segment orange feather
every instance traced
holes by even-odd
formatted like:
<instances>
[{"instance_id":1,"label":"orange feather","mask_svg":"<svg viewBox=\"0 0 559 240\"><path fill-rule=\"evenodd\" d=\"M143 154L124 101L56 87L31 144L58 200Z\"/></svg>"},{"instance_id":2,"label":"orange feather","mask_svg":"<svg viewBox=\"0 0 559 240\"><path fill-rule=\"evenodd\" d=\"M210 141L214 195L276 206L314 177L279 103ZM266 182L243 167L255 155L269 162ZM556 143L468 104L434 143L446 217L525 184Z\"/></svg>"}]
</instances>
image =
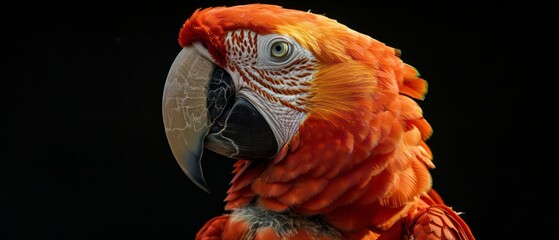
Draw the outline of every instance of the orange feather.
<instances>
[{"instance_id":1,"label":"orange feather","mask_svg":"<svg viewBox=\"0 0 559 240\"><path fill-rule=\"evenodd\" d=\"M308 97L302 100L305 108L298 109L308 114L296 135L282 149L273 161L247 165L238 162L235 172L236 176L228 193L226 209L231 210L256 202L259 207L276 212L290 211L309 216L319 216L330 225L350 236L358 236L364 239L381 239L401 233L408 218L427 209L430 204L443 203L441 198L431 190L431 177L428 170L434 167L431 151L425 141L432 135L432 128L424 118L421 109L415 100L422 100L427 92L427 82L421 78L417 70L401 60L400 51L366 35L357 32L336 21L322 15L263 4L250 4L240 6L199 9L184 23L179 35L179 43L184 46L196 41L202 41L218 65L226 66L225 32L241 29L248 29L258 34L278 33L290 36L312 53L318 62ZM273 239L274 233L270 228L257 234L256 239ZM469 230L465 224L457 220L444 226L454 227ZM443 209L443 213L435 212L445 219L460 219ZM290 239L300 239L307 234L303 232Z\"/></svg>"}]
</instances>

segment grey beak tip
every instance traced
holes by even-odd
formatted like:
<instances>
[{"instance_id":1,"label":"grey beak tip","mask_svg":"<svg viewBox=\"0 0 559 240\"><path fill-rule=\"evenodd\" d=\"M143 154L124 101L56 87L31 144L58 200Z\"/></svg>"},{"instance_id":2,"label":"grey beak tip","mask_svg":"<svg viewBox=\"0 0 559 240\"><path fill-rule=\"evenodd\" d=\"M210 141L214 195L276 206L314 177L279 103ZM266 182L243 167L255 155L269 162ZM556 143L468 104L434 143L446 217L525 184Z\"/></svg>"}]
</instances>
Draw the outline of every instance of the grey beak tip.
<instances>
[{"instance_id":1,"label":"grey beak tip","mask_svg":"<svg viewBox=\"0 0 559 240\"><path fill-rule=\"evenodd\" d=\"M185 158L183 159L183 163L186 168L187 166L188 172L186 169L182 169L190 179L196 185L208 194L211 193L209 186L206 181L204 177L201 165L201 161L192 161L192 159L197 159L201 160L202 157L201 154L197 154L192 152L187 152Z\"/></svg>"}]
</instances>

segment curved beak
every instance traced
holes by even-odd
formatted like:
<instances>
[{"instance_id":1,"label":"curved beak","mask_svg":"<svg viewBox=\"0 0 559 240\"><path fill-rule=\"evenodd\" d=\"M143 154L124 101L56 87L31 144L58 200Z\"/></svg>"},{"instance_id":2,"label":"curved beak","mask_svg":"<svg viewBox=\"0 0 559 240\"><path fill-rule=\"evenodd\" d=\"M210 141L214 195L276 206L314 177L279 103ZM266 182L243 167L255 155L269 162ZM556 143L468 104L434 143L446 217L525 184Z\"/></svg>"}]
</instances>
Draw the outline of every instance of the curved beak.
<instances>
[{"instance_id":1,"label":"curved beak","mask_svg":"<svg viewBox=\"0 0 559 240\"><path fill-rule=\"evenodd\" d=\"M278 145L270 125L255 106L259 106L241 95L237 96L233 79L227 72L202 55L193 46L185 46L173 62L167 77L163 93L163 118L166 135L171 149L176 160L183 171L198 187L209 193L209 188L204 178L201 162L203 151L205 147L212 151L230 158L252 160L272 158L278 152Z\"/></svg>"},{"instance_id":2,"label":"curved beak","mask_svg":"<svg viewBox=\"0 0 559 240\"><path fill-rule=\"evenodd\" d=\"M208 186L204 178L201 166L201 161L204 146L203 141L209 131L211 124L208 118L208 110L206 106L206 101L207 93L206 89L209 77L214 68L214 64L210 61L202 56L192 47L184 47L177 56L171 67L166 80L163 95L163 118L166 135L171 149L176 160L181 168L190 179L199 187L205 191L210 192Z\"/></svg>"}]
</instances>

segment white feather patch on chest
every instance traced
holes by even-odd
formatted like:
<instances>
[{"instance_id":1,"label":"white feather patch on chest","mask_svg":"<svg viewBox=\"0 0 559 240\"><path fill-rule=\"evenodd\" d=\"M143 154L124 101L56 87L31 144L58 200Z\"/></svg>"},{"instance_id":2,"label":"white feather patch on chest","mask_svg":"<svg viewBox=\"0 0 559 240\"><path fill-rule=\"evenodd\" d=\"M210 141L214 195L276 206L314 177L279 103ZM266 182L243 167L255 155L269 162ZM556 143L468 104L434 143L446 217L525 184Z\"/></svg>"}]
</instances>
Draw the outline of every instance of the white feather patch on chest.
<instances>
[{"instance_id":1,"label":"white feather patch on chest","mask_svg":"<svg viewBox=\"0 0 559 240\"><path fill-rule=\"evenodd\" d=\"M253 239L257 232L270 227L279 237L281 239L294 235L299 231L304 231L312 237L317 238L327 236L332 239L342 239L340 233L326 223L315 217L310 217L296 214L289 212L283 213L279 213L271 211L267 211L257 206L251 205L235 209L231 214L231 221L239 221L246 222L249 227L248 235L246 239Z\"/></svg>"}]
</instances>

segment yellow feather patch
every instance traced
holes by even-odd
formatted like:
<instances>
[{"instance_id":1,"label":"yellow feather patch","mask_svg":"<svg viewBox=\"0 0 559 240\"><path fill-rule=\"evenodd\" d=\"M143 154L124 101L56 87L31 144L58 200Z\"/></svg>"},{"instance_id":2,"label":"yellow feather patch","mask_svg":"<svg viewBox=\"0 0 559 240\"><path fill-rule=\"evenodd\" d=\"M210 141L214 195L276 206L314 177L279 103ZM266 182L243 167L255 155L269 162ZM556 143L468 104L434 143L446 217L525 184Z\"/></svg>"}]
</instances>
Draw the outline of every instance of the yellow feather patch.
<instances>
[{"instance_id":1,"label":"yellow feather patch","mask_svg":"<svg viewBox=\"0 0 559 240\"><path fill-rule=\"evenodd\" d=\"M371 111L371 106L373 102L373 94L376 92L377 82L374 71L370 66L361 62L352 61L326 66L322 66L317 73L315 78L312 83L311 93L307 103L308 109L310 114L316 114L327 119L331 119L331 117L345 117L347 113L352 113L356 111Z\"/></svg>"},{"instance_id":2,"label":"yellow feather patch","mask_svg":"<svg viewBox=\"0 0 559 240\"><path fill-rule=\"evenodd\" d=\"M338 63L352 60L353 57L348 53L349 49L348 44L352 44L351 48L359 47L358 45L366 43L373 40L369 37L361 34L334 20L321 15L315 14L313 18L297 19L282 25L278 25L275 31L278 33L290 36L299 42L304 47L312 53L321 63ZM368 51L363 47L362 52Z\"/></svg>"}]
</instances>

